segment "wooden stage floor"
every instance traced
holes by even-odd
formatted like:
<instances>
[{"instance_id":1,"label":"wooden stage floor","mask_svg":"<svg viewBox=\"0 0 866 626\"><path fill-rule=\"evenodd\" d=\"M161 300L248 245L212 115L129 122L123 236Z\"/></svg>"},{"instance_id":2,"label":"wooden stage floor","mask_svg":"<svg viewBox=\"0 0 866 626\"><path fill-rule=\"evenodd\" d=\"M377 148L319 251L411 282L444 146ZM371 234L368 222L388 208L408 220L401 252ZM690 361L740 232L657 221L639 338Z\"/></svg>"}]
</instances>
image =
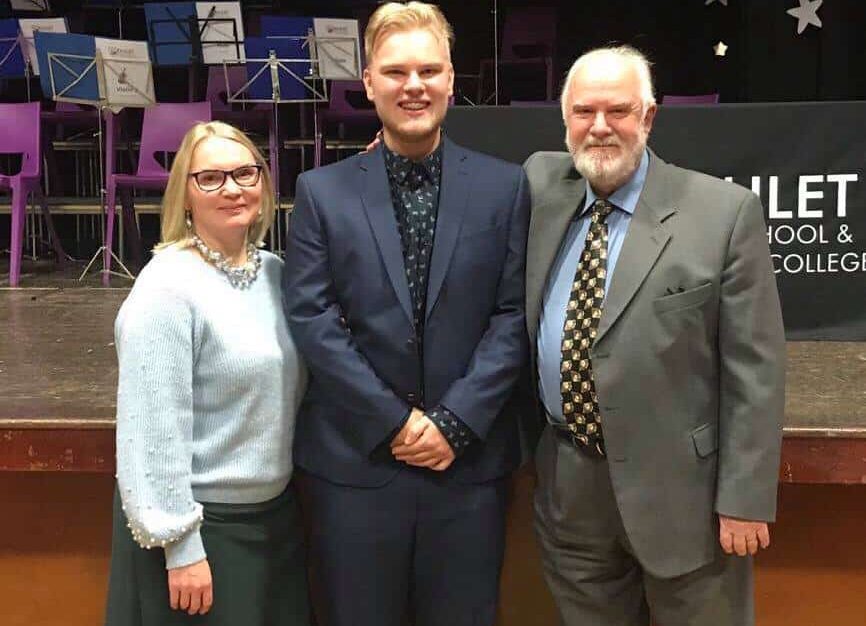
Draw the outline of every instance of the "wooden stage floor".
<instances>
[{"instance_id":1,"label":"wooden stage floor","mask_svg":"<svg viewBox=\"0 0 866 626\"><path fill-rule=\"evenodd\" d=\"M26 470L114 472L113 434L117 368L113 336L113 323L117 310L128 293L128 288L61 287L0 289L0 451L0 470ZM789 342L784 451L781 476L785 482L808 482L866 483L866 372L866 343L824 342Z\"/></svg>"}]
</instances>

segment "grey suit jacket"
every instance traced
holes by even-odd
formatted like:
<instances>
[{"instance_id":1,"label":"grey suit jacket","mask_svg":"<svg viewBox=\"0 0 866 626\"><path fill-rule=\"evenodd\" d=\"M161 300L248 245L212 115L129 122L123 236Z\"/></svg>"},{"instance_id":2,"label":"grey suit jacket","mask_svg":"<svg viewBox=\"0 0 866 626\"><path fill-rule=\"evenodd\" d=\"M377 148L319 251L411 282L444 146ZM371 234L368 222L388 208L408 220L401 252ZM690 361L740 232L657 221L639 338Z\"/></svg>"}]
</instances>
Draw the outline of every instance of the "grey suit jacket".
<instances>
[{"instance_id":1,"label":"grey suit jacket","mask_svg":"<svg viewBox=\"0 0 866 626\"><path fill-rule=\"evenodd\" d=\"M711 561L718 552L717 514L753 520L774 520L784 401L785 341L778 294L770 258L760 199L738 185L668 164L651 153L648 175L610 282L597 338L591 353L614 492L628 536L642 565L654 575L669 577L691 571ZM585 186L567 153L538 152L525 163L533 199L527 258L527 321L532 353L532 381L536 381L536 340L540 310L550 270L575 210L584 200Z\"/></svg>"}]
</instances>

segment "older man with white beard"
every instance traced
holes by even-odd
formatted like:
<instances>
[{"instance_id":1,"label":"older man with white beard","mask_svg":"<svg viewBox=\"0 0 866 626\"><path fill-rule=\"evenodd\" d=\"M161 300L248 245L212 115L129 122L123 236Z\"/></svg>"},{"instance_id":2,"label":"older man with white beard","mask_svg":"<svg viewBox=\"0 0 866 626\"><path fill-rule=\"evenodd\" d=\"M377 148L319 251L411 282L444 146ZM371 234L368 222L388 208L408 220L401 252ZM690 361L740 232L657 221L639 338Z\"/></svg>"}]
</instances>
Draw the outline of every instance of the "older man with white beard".
<instances>
[{"instance_id":1,"label":"older man with white beard","mask_svg":"<svg viewBox=\"0 0 866 626\"><path fill-rule=\"evenodd\" d=\"M569 72L561 99L569 153L536 153L526 163L533 205L527 256L527 323L533 354L533 385L543 431L537 450L536 532L542 549L546 576L564 624L603 626L663 625L737 626L753 624L751 556L769 545L768 523L774 519L784 397L784 334L760 201L754 194L736 185L665 163L646 147L656 110L649 63L639 51L627 46L594 50L578 59Z\"/></svg>"}]
</instances>

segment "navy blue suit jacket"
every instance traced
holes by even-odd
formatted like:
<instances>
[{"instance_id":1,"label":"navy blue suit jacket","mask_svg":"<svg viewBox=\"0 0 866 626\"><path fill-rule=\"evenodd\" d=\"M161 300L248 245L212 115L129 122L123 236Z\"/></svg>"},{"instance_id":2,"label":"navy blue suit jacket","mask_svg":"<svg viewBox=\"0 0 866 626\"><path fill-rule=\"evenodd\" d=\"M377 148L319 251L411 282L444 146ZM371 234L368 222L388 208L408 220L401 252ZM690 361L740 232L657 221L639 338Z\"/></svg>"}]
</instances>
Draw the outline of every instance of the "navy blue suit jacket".
<instances>
[{"instance_id":1,"label":"navy blue suit jacket","mask_svg":"<svg viewBox=\"0 0 866 626\"><path fill-rule=\"evenodd\" d=\"M529 206L527 182L521 167L462 148L443 137L443 164L436 231L429 273L421 368L401 245L381 148L299 175L287 250L284 289L291 333L310 369L310 383L298 415L293 461L305 470L336 483L358 486L383 485L405 465L394 460L387 444L412 407L431 408L440 403L460 417L479 439L444 473L464 482L481 482L504 475L520 462L517 419L509 405L515 382L528 357L524 308L524 275Z\"/></svg>"}]
</instances>

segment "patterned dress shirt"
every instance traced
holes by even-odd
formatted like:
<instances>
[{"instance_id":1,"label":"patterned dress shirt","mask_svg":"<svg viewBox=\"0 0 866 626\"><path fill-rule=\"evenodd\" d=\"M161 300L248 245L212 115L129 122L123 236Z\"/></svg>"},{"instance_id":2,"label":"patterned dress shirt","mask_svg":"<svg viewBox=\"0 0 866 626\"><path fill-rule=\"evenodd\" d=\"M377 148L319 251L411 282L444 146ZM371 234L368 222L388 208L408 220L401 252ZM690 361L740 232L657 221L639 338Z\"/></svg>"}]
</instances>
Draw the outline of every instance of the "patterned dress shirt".
<instances>
[{"instance_id":1,"label":"patterned dress shirt","mask_svg":"<svg viewBox=\"0 0 866 626\"><path fill-rule=\"evenodd\" d=\"M419 359L423 364L423 342L429 268L436 228L442 165L442 145L419 162L390 151L383 143L383 151L393 205L402 247L405 271L413 309L413 320L419 353ZM439 405L424 412L438 428L458 457L477 438L461 419L444 406Z\"/></svg>"}]
</instances>

